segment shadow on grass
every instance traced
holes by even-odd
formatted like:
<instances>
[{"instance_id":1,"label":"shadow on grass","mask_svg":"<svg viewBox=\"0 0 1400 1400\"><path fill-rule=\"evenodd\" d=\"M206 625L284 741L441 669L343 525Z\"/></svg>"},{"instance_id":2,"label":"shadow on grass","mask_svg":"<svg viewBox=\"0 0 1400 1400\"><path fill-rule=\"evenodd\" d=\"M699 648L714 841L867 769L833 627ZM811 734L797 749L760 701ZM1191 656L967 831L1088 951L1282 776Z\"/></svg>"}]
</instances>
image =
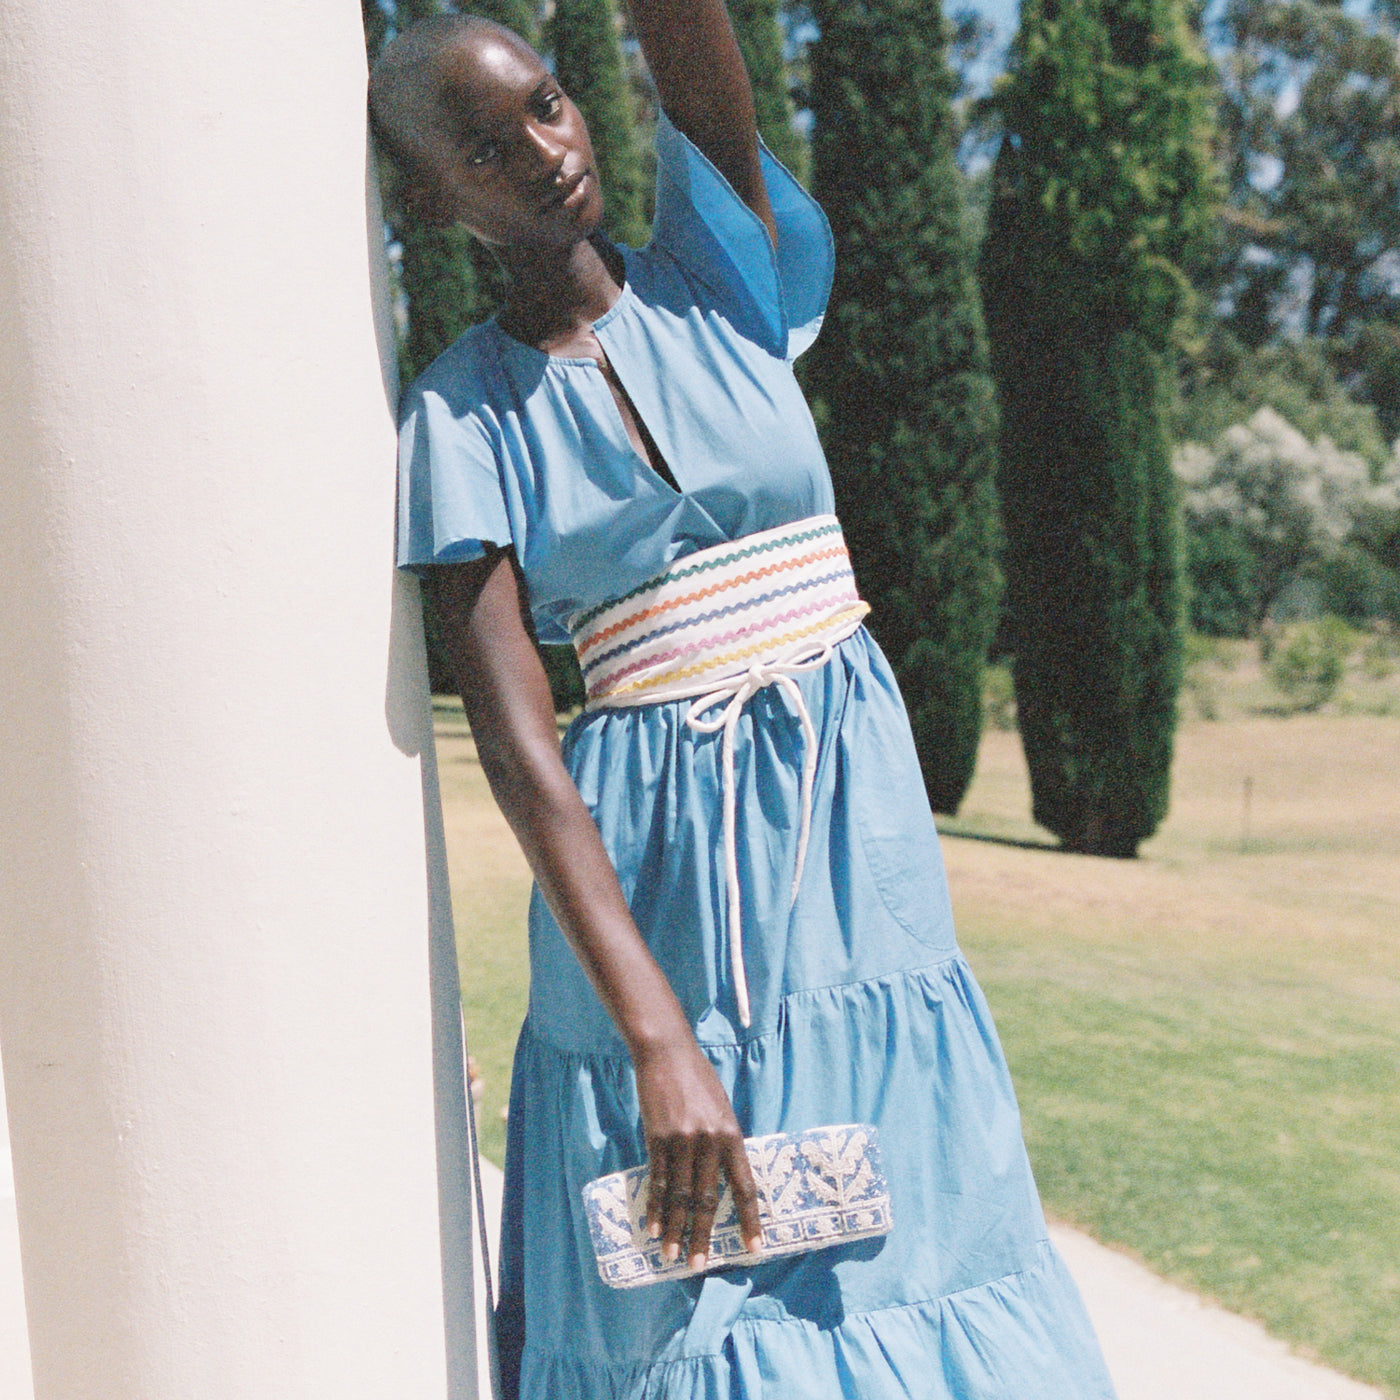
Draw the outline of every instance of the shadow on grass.
<instances>
[{"instance_id":1,"label":"shadow on grass","mask_svg":"<svg viewBox=\"0 0 1400 1400\"><path fill-rule=\"evenodd\" d=\"M960 829L939 824L938 829L940 839L962 839L1000 845L1013 848L1061 853L1066 853L1065 848L1053 840L1020 838Z\"/></svg>"}]
</instances>

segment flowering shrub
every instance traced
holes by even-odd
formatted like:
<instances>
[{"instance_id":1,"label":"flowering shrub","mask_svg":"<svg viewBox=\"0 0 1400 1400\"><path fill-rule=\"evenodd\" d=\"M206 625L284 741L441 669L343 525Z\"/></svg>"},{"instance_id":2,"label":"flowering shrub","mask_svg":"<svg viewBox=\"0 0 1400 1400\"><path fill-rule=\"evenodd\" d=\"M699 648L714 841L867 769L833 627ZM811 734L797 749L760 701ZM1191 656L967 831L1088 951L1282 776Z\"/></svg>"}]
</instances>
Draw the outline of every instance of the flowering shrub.
<instances>
[{"instance_id":1,"label":"flowering shrub","mask_svg":"<svg viewBox=\"0 0 1400 1400\"><path fill-rule=\"evenodd\" d=\"M1198 602L1204 597L1214 615L1192 617L1197 626L1212 632L1254 630L1289 583L1301 576L1317 576L1352 538L1361 520L1400 513L1400 464L1394 463L1379 483L1362 455L1338 449L1326 435L1311 441L1277 412L1267 407L1221 433L1211 445L1189 442L1176 449L1173 465L1181 487L1192 577ZM1343 611L1365 613L1364 602L1353 606L1341 599Z\"/></svg>"}]
</instances>

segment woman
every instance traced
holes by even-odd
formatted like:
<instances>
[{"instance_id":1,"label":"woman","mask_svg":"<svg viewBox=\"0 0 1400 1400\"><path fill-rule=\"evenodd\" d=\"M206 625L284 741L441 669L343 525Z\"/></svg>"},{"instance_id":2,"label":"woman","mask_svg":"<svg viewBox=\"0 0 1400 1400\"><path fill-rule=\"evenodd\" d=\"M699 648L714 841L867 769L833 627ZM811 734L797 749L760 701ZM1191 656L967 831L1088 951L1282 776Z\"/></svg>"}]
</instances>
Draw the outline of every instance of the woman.
<instances>
[{"instance_id":1,"label":"woman","mask_svg":"<svg viewBox=\"0 0 1400 1400\"><path fill-rule=\"evenodd\" d=\"M645 251L618 250L598 233L603 199L584 121L535 53L511 33L481 20L431 20L400 35L376 66L370 97L377 133L401 171L403 198L436 223L461 222L496 251L511 280L506 309L448 350L407 393L402 417L399 557L434 594L484 770L537 876L530 916L532 991L512 1084L499 1319L507 1394L535 1400L744 1396L1086 1400L1113 1394L1074 1288L1046 1239L1009 1084L985 1007L955 945L936 836L891 671L866 632L832 511L831 482L790 362L816 335L831 280L831 239L822 213L758 144L751 93L722 0L633 0L633 19L661 101L655 236ZM733 1188L745 1239L760 1243L755 1193L741 1138L848 1122L878 1124L896 1224L887 1237L621 1292L600 1283L579 1192L594 1177L647 1160L652 1171L648 1218L665 1256L703 1268L720 1187ZM579 647L592 702L560 745L530 629Z\"/></svg>"}]
</instances>

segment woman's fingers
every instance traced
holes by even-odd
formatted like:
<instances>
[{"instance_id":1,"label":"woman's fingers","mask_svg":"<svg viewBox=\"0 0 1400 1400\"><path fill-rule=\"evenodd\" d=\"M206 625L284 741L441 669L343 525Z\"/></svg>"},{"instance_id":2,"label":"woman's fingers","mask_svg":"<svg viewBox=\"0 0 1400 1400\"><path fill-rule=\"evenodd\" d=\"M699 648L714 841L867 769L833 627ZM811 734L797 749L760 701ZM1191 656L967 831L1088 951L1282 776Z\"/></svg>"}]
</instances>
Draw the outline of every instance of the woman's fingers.
<instances>
[{"instance_id":1,"label":"woman's fingers","mask_svg":"<svg viewBox=\"0 0 1400 1400\"><path fill-rule=\"evenodd\" d=\"M694 1157L691 1197L691 1217L688 1246L690 1267L697 1269L703 1268L708 1258L710 1235L719 1201L720 1144L715 1138L707 1138L701 1142Z\"/></svg>"},{"instance_id":2,"label":"woman's fingers","mask_svg":"<svg viewBox=\"0 0 1400 1400\"><path fill-rule=\"evenodd\" d=\"M684 1136L652 1142L648 1152L650 1171L647 1211L647 1228L651 1238L661 1238L663 1259L669 1262L678 1258L690 1216L692 1195L692 1144Z\"/></svg>"},{"instance_id":3,"label":"woman's fingers","mask_svg":"<svg viewBox=\"0 0 1400 1400\"><path fill-rule=\"evenodd\" d=\"M648 1159L650 1168L646 1220L648 1233L654 1240L662 1235L666 1214L666 1202L671 1180L668 1144L658 1141L648 1145Z\"/></svg>"},{"instance_id":4,"label":"woman's fingers","mask_svg":"<svg viewBox=\"0 0 1400 1400\"><path fill-rule=\"evenodd\" d=\"M763 1247L762 1225L760 1220L758 1195L747 1153L741 1139L736 1139L729 1147L723 1163L729 1186L732 1193L739 1222L741 1236L749 1252L760 1253Z\"/></svg>"},{"instance_id":5,"label":"woman's fingers","mask_svg":"<svg viewBox=\"0 0 1400 1400\"><path fill-rule=\"evenodd\" d=\"M669 1174L663 1199L662 1216L662 1258L669 1263L679 1258L687 1235L695 1203L694 1184L696 1161L704 1149L703 1139L678 1138L669 1145Z\"/></svg>"},{"instance_id":6,"label":"woman's fingers","mask_svg":"<svg viewBox=\"0 0 1400 1400\"><path fill-rule=\"evenodd\" d=\"M746 1247L762 1245L756 1191L739 1124L716 1073L691 1036L680 1043L635 1055L639 1101L646 1133L650 1174L645 1221L651 1238L660 1240L662 1260L670 1264L683 1256L694 1269L703 1268L710 1254L711 1233L726 1180L734 1192L740 1228Z\"/></svg>"},{"instance_id":7,"label":"woman's fingers","mask_svg":"<svg viewBox=\"0 0 1400 1400\"><path fill-rule=\"evenodd\" d=\"M654 1144L649 1155L651 1166L646 1225L652 1238L661 1238L663 1259L671 1263L685 1251L690 1268L702 1269L708 1260L711 1232L726 1182L733 1195L744 1245L752 1252L762 1252L762 1231L758 1208L758 1196L742 1138L736 1135L702 1135Z\"/></svg>"}]
</instances>

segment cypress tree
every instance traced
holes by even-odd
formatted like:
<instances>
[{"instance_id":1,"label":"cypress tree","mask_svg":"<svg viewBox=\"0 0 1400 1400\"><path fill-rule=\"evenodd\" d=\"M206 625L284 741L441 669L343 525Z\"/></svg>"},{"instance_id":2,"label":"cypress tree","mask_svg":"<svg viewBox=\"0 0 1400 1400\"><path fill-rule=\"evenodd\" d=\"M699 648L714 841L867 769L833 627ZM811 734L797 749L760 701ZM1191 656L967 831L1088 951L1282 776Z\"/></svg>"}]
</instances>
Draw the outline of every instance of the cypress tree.
<instances>
[{"instance_id":1,"label":"cypress tree","mask_svg":"<svg viewBox=\"0 0 1400 1400\"><path fill-rule=\"evenodd\" d=\"M407 324L399 347L400 381L406 386L471 325L483 318L478 313L477 243L462 227L433 228L405 211L397 211L392 223L399 248L399 288L406 304Z\"/></svg>"},{"instance_id":2,"label":"cypress tree","mask_svg":"<svg viewBox=\"0 0 1400 1400\"><path fill-rule=\"evenodd\" d=\"M752 83L759 129L765 142L776 157L800 179L806 176L807 153L804 139L793 124L794 108L789 92L782 33L779 25L777 0L731 0L728 7L736 37Z\"/></svg>"},{"instance_id":3,"label":"cypress tree","mask_svg":"<svg viewBox=\"0 0 1400 1400\"><path fill-rule=\"evenodd\" d=\"M811 53L814 190L831 217L838 255L836 280L825 328L811 356L806 386L815 394L841 517L863 596L872 604L871 629L894 665L910 716L927 791L935 811L955 812L972 777L981 730L983 669L1001 588L995 561L995 408L953 137L944 24L924 0L821 0L813 6L821 34Z\"/></svg>"},{"instance_id":4,"label":"cypress tree","mask_svg":"<svg viewBox=\"0 0 1400 1400\"><path fill-rule=\"evenodd\" d=\"M587 121L605 196L604 231L614 240L633 247L641 246L647 238L644 183L630 90L627 81L614 0L557 0L546 37L553 54L556 74L561 85L580 109Z\"/></svg>"},{"instance_id":5,"label":"cypress tree","mask_svg":"<svg viewBox=\"0 0 1400 1400\"><path fill-rule=\"evenodd\" d=\"M362 18L368 59L371 67L385 41L389 25L389 14L377 0L361 0Z\"/></svg>"},{"instance_id":6,"label":"cypress tree","mask_svg":"<svg viewBox=\"0 0 1400 1400\"><path fill-rule=\"evenodd\" d=\"M1166 815L1182 651L1182 607L1176 514L1166 424L1173 329L1188 293L1184 270L1209 232L1214 186L1206 142L1207 67L1190 34L1180 0L1025 0L1009 78L997 99L1006 132L996 161L981 272L1002 415L998 485L1005 523L1009 626L1019 723L1032 783L1034 817L1072 850L1129 857Z\"/></svg>"}]
</instances>

